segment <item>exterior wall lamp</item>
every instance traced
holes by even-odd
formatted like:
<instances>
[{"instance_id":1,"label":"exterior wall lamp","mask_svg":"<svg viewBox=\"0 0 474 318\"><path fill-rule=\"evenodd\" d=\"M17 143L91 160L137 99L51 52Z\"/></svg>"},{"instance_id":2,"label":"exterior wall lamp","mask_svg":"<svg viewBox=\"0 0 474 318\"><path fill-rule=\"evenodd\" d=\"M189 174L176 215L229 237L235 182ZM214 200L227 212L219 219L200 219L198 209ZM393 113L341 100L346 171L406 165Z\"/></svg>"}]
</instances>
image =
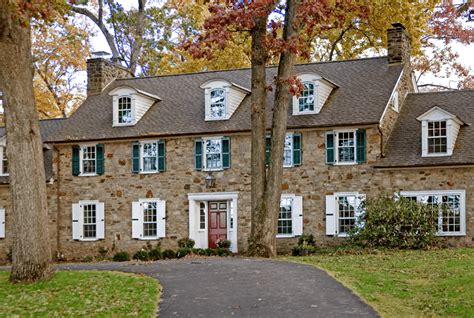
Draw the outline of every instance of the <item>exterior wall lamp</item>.
<instances>
[{"instance_id":1,"label":"exterior wall lamp","mask_svg":"<svg viewBox=\"0 0 474 318\"><path fill-rule=\"evenodd\" d=\"M210 172L209 172L207 176L206 175L205 180L206 188L214 188L216 179L215 178Z\"/></svg>"}]
</instances>

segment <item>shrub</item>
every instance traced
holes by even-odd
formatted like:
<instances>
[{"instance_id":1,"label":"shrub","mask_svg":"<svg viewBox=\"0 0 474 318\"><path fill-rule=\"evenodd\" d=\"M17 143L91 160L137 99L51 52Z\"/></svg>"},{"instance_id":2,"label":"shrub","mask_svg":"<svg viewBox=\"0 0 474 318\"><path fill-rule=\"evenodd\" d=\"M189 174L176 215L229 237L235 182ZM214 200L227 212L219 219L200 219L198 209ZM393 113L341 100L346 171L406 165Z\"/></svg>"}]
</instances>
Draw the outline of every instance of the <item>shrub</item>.
<instances>
[{"instance_id":1,"label":"shrub","mask_svg":"<svg viewBox=\"0 0 474 318\"><path fill-rule=\"evenodd\" d=\"M213 256L217 255L217 251L214 249L208 248L204 250L206 256Z\"/></svg>"},{"instance_id":2,"label":"shrub","mask_svg":"<svg viewBox=\"0 0 474 318\"><path fill-rule=\"evenodd\" d=\"M186 247L182 247L178 249L176 253L176 257L179 258L185 257L187 255L191 253L191 249Z\"/></svg>"},{"instance_id":3,"label":"shrub","mask_svg":"<svg viewBox=\"0 0 474 318\"><path fill-rule=\"evenodd\" d=\"M138 251L133 255L133 259L137 260L146 261L149 259L149 252L143 249Z\"/></svg>"},{"instance_id":4,"label":"shrub","mask_svg":"<svg viewBox=\"0 0 474 318\"><path fill-rule=\"evenodd\" d=\"M200 255L206 255L206 253L205 249L199 248L193 248L192 251L193 254Z\"/></svg>"},{"instance_id":5,"label":"shrub","mask_svg":"<svg viewBox=\"0 0 474 318\"><path fill-rule=\"evenodd\" d=\"M222 248L220 247L216 249L216 254L219 256L227 256L231 255L231 251L227 248Z\"/></svg>"},{"instance_id":6,"label":"shrub","mask_svg":"<svg viewBox=\"0 0 474 318\"><path fill-rule=\"evenodd\" d=\"M365 203L365 211L361 216L360 221L363 226L355 229L350 235L350 239L352 243L366 247L382 247L408 249L415 249L424 248L435 245L439 208L440 207L419 203L408 198L400 197L397 201L390 197L385 196L377 199L368 199Z\"/></svg>"},{"instance_id":7,"label":"shrub","mask_svg":"<svg viewBox=\"0 0 474 318\"><path fill-rule=\"evenodd\" d=\"M292 248L292 255L295 256L305 256L313 254L317 252L317 247L310 245L298 245Z\"/></svg>"},{"instance_id":8,"label":"shrub","mask_svg":"<svg viewBox=\"0 0 474 318\"><path fill-rule=\"evenodd\" d=\"M120 262L124 261L128 261L130 260L130 256L129 253L125 252L117 252L113 257L113 261Z\"/></svg>"},{"instance_id":9,"label":"shrub","mask_svg":"<svg viewBox=\"0 0 474 318\"><path fill-rule=\"evenodd\" d=\"M231 245L231 241L229 240L219 240L217 243L218 248L224 248L229 249Z\"/></svg>"},{"instance_id":10,"label":"shrub","mask_svg":"<svg viewBox=\"0 0 474 318\"><path fill-rule=\"evenodd\" d=\"M149 259L154 261L162 259L162 253L160 249L156 248L154 248L148 252Z\"/></svg>"},{"instance_id":11,"label":"shrub","mask_svg":"<svg viewBox=\"0 0 474 318\"><path fill-rule=\"evenodd\" d=\"M170 249L167 249L163 251L162 256L165 259L171 259L176 257L176 255L174 251Z\"/></svg>"},{"instance_id":12,"label":"shrub","mask_svg":"<svg viewBox=\"0 0 474 318\"><path fill-rule=\"evenodd\" d=\"M94 261L94 257L89 255L88 256L84 256L82 259L82 262L92 262Z\"/></svg>"},{"instance_id":13,"label":"shrub","mask_svg":"<svg viewBox=\"0 0 474 318\"><path fill-rule=\"evenodd\" d=\"M316 246L316 243L313 235L311 234L309 235L303 235L299 237L298 241L298 245L307 246Z\"/></svg>"},{"instance_id":14,"label":"shrub","mask_svg":"<svg viewBox=\"0 0 474 318\"><path fill-rule=\"evenodd\" d=\"M178 239L178 244L179 248L185 248L192 249L194 247L195 243L196 242L192 239L188 238L183 238L179 240Z\"/></svg>"},{"instance_id":15,"label":"shrub","mask_svg":"<svg viewBox=\"0 0 474 318\"><path fill-rule=\"evenodd\" d=\"M98 251L100 255L102 258L106 257L107 253L108 253L108 249L102 246L101 245L98 249Z\"/></svg>"}]
</instances>

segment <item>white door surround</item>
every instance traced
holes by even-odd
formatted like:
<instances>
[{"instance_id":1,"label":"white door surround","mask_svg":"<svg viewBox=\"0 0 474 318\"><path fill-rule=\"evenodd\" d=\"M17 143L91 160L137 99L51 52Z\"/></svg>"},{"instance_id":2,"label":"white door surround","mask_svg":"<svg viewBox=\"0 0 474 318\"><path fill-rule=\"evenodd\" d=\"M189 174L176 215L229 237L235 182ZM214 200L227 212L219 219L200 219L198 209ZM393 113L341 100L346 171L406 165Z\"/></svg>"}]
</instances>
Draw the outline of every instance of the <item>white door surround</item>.
<instances>
[{"instance_id":1,"label":"white door surround","mask_svg":"<svg viewBox=\"0 0 474 318\"><path fill-rule=\"evenodd\" d=\"M195 248L208 248L208 223L207 202L212 201L228 201L227 234L228 239L231 241L231 251L237 254L237 222L238 210L237 206L238 192L211 192L207 193L188 193L189 207L189 238L193 239L196 243ZM205 219L204 228L201 228L200 209L201 202L205 203Z\"/></svg>"}]
</instances>

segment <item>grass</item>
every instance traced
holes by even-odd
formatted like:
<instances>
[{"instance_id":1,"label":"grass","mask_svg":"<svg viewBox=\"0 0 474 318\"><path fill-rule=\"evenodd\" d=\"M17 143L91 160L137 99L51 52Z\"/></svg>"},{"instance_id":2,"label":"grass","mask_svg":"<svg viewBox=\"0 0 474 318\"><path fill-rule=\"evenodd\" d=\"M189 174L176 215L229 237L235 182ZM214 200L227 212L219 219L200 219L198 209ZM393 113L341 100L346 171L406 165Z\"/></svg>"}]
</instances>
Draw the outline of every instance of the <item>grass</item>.
<instances>
[{"instance_id":1,"label":"grass","mask_svg":"<svg viewBox=\"0 0 474 318\"><path fill-rule=\"evenodd\" d=\"M81 317L85 316L102 317L118 316L123 317L155 317L161 289L155 279L149 277L116 272L94 271L61 271L56 273L53 279L49 281L26 284L12 284L8 281L9 272L0 271L0 317L18 316L23 317L41 316L46 317Z\"/></svg>"},{"instance_id":2,"label":"grass","mask_svg":"<svg viewBox=\"0 0 474 318\"><path fill-rule=\"evenodd\" d=\"M287 259L312 265L321 268L358 294L384 317L474 317L474 249L465 248L451 249L405 251L391 250L380 251L342 250L323 250L318 255L305 257L288 257Z\"/></svg>"}]
</instances>

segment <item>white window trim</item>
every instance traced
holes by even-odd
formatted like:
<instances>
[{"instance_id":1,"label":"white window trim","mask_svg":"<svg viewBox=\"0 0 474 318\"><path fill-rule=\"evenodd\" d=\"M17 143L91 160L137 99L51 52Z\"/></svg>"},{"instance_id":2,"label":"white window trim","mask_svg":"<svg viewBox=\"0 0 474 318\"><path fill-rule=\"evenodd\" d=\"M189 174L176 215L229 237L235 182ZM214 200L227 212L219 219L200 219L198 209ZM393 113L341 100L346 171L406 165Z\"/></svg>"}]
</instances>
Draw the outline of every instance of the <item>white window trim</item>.
<instances>
[{"instance_id":1,"label":"white window trim","mask_svg":"<svg viewBox=\"0 0 474 318\"><path fill-rule=\"evenodd\" d=\"M159 220L158 221L159 214L159 210L158 212L159 206L159 201L162 201L158 198L150 198L148 199L139 199L139 201L137 201L141 204L146 203L151 203L156 202L157 206L156 208L157 210L157 222L156 220L157 228L157 234L154 236L144 236L144 234L140 240L148 241L146 240L157 240L161 237L158 236L158 232ZM140 213L142 213L143 218L144 216L144 209L142 204ZM145 223L143 220L141 225L142 227Z\"/></svg>"},{"instance_id":2,"label":"white window trim","mask_svg":"<svg viewBox=\"0 0 474 318\"><path fill-rule=\"evenodd\" d=\"M221 87L217 87L208 89L208 94L206 94L206 98L210 99L209 100L208 102L209 106L208 112L209 112L207 117L206 115L206 120L211 120L209 121L216 120L225 120L229 119L228 116L228 107L229 87L227 86L223 86ZM224 115L220 117L215 117L211 115L212 104L211 93L217 90L222 90L224 93Z\"/></svg>"},{"instance_id":3,"label":"white window trim","mask_svg":"<svg viewBox=\"0 0 474 318\"><path fill-rule=\"evenodd\" d=\"M357 129L337 129L339 130L334 130L334 165L356 165L357 163L357 133ZM349 133L352 132L354 137L354 161L348 162L340 162L339 159L339 150L338 152L339 147L338 143L339 139L339 133Z\"/></svg>"},{"instance_id":4,"label":"white window trim","mask_svg":"<svg viewBox=\"0 0 474 318\"><path fill-rule=\"evenodd\" d=\"M77 204L82 205L90 205L94 204L96 207L96 224L95 222L96 228L96 237L92 238L84 238L84 224L82 220L82 228L81 227L82 238L78 240L80 241L88 241L92 242L93 241L98 241L102 239L97 238L98 226L99 226L98 215L98 206L100 202L97 200L82 200L78 202L77 203ZM81 213L81 217L84 221L84 210L82 209ZM105 210L104 213L105 215Z\"/></svg>"},{"instance_id":5,"label":"white window trim","mask_svg":"<svg viewBox=\"0 0 474 318\"><path fill-rule=\"evenodd\" d=\"M208 172L217 171L222 171L224 170L223 165L223 148L222 143L224 136L219 136L221 137L208 137L202 138L202 162L203 168L202 166L202 171L210 171ZM221 144L220 151L220 159L221 165L220 163L221 168L207 168L207 162L206 145L206 141L208 141L209 140L219 140Z\"/></svg>"},{"instance_id":6,"label":"white window trim","mask_svg":"<svg viewBox=\"0 0 474 318\"><path fill-rule=\"evenodd\" d=\"M452 119L440 119L438 120L422 120L422 157L442 157L451 156L453 151L449 146L452 141ZM446 136L447 148L447 152L439 153L428 153L428 141L429 140L428 133L428 124L434 122L441 122L446 121Z\"/></svg>"},{"instance_id":7,"label":"white window trim","mask_svg":"<svg viewBox=\"0 0 474 318\"><path fill-rule=\"evenodd\" d=\"M9 176L9 173L3 173L3 155L5 151L6 153L6 145L1 145L0 143L0 176ZM8 162L8 157L7 160Z\"/></svg>"},{"instance_id":8,"label":"white window trim","mask_svg":"<svg viewBox=\"0 0 474 318\"><path fill-rule=\"evenodd\" d=\"M292 199L292 213L296 212L295 211L294 209L295 201L296 196L293 194L282 194L281 197L280 201L284 199ZM295 237L297 236L293 235L294 229L292 224L292 234L278 234L278 229L277 231L276 238L288 238ZM292 218L293 220L293 217Z\"/></svg>"},{"instance_id":9,"label":"white window trim","mask_svg":"<svg viewBox=\"0 0 474 318\"><path fill-rule=\"evenodd\" d=\"M344 233L339 232L339 213L337 201L339 197L352 196L356 196L357 198L364 197L365 195L361 193L357 192L336 192L334 193L333 193L335 204L335 209L334 214L335 212L334 218L335 216L336 234L333 236L338 237L345 238L349 237L349 233L343 232ZM355 216L356 222L355 226L359 226L360 224L358 223L357 216L357 212Z\"/></svg>"},{"instance_id":10,"label":"white window trim","mask_svg":"<svg viewBox=\"0 0 474 318\"><path fill-rule=\"evenodd\" d=\"M288 135L291 135L291 151L290 155L291 163L290 165L285 165L285 158L283 158L283 167L285 168L289 168L294 167L293 156L294 151L294 147L293 132L290 132L285 134L285 140Z\"/></svg>"},{"instance_id":11,"label":"white window trim","mask_svg":"<svg viewBox=\"0 0 474 318\"><path fill-rule=\"evenodd\" d=\"M156 166L156 171L144 171L143 168L143 163L144 155L143 157L144 151L144 144L153 143L158 143L158 140L144 140L139 142L140 144L140 161L139 163L140 169L139 173L142 174L154 174L159 173L158 162L158 144L157 147Z\"/></svg>"},{"instance_id":12,"label":"white window trim","mask_svg":"<svg viewBox=\"0 0 474 318\"><path fill-rule=\"evenodd\" d=\"M136 115L135 98L133 94L124 94L120 95L114 95L113 100L113 127L130 126L134 126L136 123ZM121 97L128 97L131 99L131 103L132 121L129 123L119 123L118 118L119 120L118 111L118 102Z\"/></svg>"},{"instance_id":13,"label":"white window trim","mask_svg":"<svg viewBox=\"0 0 474 318\"><path fill-rule=\"evenodd\" d=\"M206 232L207 234L208 228L208 201L200 201L199 204L198 226L197 231L200 232ZM200 228L200 217L201 209L200 204L203 203L204 205L204 214L205 216L204 229ZM232 201L227 201L230 202Z\"/></svg>"},{"instance_id":14,"label":"white window trim","mask_svg":"<svg viewBox=\"0 0 474 318\"><path fill-rule=\"evenodd\" d=\"M320 112L319 105L319 94L320 96L319 87L319 83L320 77L312 76L308 77L308 75L304 74L300 79L302 83L312 83L314 86L314 110L312 111L308 110L302 111L299 110L299 96L293 96L292 100L293 104L293 115L308 115L317 114Z\"/></svg>"},{"instance_id":15,"label":"white window trim","mask_svg":"<svg viewBox=\"0 0 474 318\"><path fill-rule=\"evenodd\" d=\"M97 176L97 144L93 143L95 144L82 144L80 145L79 158L80 171L79 176ZM92 173L84 173L83 170L83 148L85 147L95 147L95 157L96 155L95 162L96 160L95 168L96 172Z\"/></svg>"},{"instance_id":16,"label":"white window trim","mask_svg":"<svg viewBox=\"0 0 474 318\"><path fill-rule=\"evenodd\" d=\"M460 195L460 226L460 232L443 232L437 231L436 235L441 237L448 236L466 236L466 190L427 190L425 191L401 191L400 195L404 197L412 197L417 196L415 197L426 195ZM396 192L395 195L399 195Z\"/></svg>"}]
</instances>

